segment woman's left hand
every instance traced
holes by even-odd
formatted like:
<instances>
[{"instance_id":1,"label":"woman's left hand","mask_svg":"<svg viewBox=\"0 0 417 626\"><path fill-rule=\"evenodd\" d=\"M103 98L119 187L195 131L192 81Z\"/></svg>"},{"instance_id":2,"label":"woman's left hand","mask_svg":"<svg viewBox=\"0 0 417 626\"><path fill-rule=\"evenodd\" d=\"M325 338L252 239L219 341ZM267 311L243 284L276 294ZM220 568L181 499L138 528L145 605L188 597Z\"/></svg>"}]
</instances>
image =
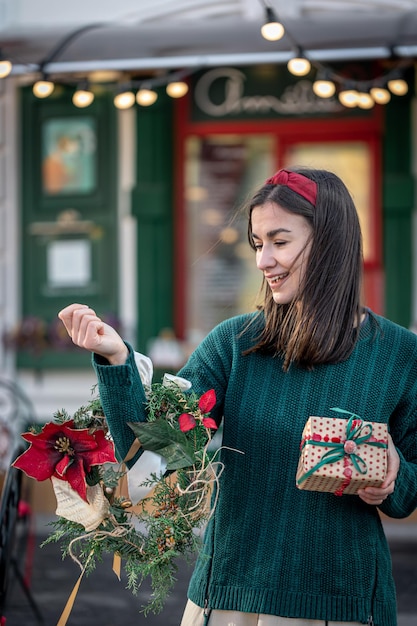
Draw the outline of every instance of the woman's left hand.
<instances>
[{"instance_id":1,"label":"woman's left hand","mask_svg":"<svg viewBox=\"0 0 417 626\"><path fill-rule=\"evenodd\" d=\"M395 482L400 465L400 459L394 444L390 435L388 433L388 462L386 478L380 487L368 487L358 490L358 495L362 500L368 504L377 506L381 505L384 501L395 489Z\"/></svg>"}]
</instances>

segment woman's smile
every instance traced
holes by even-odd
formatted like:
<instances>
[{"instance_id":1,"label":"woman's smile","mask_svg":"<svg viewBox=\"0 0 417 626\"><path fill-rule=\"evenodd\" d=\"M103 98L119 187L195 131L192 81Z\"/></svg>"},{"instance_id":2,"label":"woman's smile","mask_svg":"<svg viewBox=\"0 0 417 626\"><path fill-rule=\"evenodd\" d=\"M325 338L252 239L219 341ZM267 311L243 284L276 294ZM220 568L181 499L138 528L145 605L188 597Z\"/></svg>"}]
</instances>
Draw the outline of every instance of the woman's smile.
<instances>
[{"instance_id":1,"label":"woman's smile","mask_svg":"<svg viewBox=\"0 0 417 626\"><path fill-rule=\"evenodd\" d=\"M274 277L265 276L272 289L283 282L289 275L289 272L286 272L286 273L278 275Z\"/></svg>"}]
</instances>

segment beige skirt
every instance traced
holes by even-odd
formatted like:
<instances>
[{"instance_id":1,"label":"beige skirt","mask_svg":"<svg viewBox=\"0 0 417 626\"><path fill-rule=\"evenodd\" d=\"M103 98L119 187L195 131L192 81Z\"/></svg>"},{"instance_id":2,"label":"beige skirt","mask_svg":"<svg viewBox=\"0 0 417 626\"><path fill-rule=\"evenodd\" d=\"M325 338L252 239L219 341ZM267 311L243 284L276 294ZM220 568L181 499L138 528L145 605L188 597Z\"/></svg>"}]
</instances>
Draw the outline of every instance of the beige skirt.
<instances>
[{"instance_id":1,"label":"beige skirt","mask_svg":"<svg viewBox=\"0 0 417 626\"><path fill-rule=\"evenodd\" d=\"M208 626L347 626L348 623L352 626L364 626L358 622L346 622L332 621L314 620L294 618L288 618L276 616L251 613L246 613L234 611L212 610L209 619ZM189 600L187 603L181 624L181 626L204 626L204 618L203 609L199 607Z\"/></svg>"}]
</instances>

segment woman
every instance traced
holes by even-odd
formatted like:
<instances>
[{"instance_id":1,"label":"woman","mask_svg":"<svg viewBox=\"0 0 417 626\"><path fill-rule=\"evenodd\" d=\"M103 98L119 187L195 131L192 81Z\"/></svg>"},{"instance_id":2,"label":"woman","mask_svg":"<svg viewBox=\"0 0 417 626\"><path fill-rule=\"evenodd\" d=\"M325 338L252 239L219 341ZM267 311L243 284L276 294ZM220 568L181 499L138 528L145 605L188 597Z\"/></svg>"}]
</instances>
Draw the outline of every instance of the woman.
<instances>
[{"instance_id":1,"label":"woman","mask_svg":"<svg viewBox=\"0 0 417 626\"><path fill-rule=\"evenodd\" d=\"M347 188L337 176L325 170L280 170L256 193L249 206L248 234L264 284L264 301L258 312L226 320L211 331L178 374L190 380L198 394L214 387L218 402L211 416L223 421L224 465L215 512L208 525L203 544L190 584L182 626L335 626L343 623L396 626L396 603L389 551L377 509L397 518L406 517L417 507L417 339L414 334L365 309L361 303L361 236L357 213ZM357 414L364 420L389 424L388 472L382 486L362 488L355 496L297 490L295 481L302 430L309 415L332 417L332 406ZM59 314L75 344L93 352L101 399L119 454L124 457L134 438L125 418L144 420L144 396L132 349L87 306L72 304Z\"/></svg>"}]
</instances>

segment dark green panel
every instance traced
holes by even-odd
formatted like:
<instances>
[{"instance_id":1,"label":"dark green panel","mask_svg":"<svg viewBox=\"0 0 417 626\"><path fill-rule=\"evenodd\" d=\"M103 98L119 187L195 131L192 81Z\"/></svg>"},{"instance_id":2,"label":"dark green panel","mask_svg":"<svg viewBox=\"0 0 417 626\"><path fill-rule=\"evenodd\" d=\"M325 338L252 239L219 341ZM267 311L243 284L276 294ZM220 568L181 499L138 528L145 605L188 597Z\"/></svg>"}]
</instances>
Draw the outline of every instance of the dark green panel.
<instances>
[{"instance_id":1,"label":"dark green panel","mask_svg":"<svg viewBox=\"0 0 417 626\"><path fill-rule=\"evenodd\" d=\"M137 185L132 194L132 210L137 219L137 231L138 253L137 264L138 286L138 325L137 338L139 350L146 351L149 339L158 335L163 328L173 328L173 199L172 176L173 161L172 120L172 101L161 91L156 103L148 108L138 108L137 117Z\"/></svg>"},{"instance_id":2,"label":"dark green panel","mask_svg":"<svg viewBox=\"0 0 417 626\"><path fill-rule=\"evenodd\" d=\"M412 321L412 291L413 287L412 266L413 239L412 214L414 203L414 181L411 169L411 93L406 97L393 97L390 103L385 107L386 119L385 124L386 134L384 139L383 170L384 259L385 275L385 313L388 318L408 328ZM413 85L413 77L409 76L409 85Z\"/></svg>"},{"instance_id":3,"label":"dark green panel","mask_svg":"<svg viewBox=\"0 0 417 626\"><path fill-rule=\"evenodd\" d=\"M403 214L395 216L387 216L385 223L385 235L384 240L386 252L386 286L385 293L386 317L408 328L411 324L412 300L412 265L411 261L412 247L410 241L412 232L409 214Z\"/></svg>"},{"instance_id":4,"label":"dark green panel","mask_svg":"<svg viewBox=\"0 0 417 626\"><path fill-rule=\"evenodd\" d=\"M53 95L44 100L36 99L29 88L22 89L22 190L21 194L22 210L22 315L42 320L48 327L48 347L35 356L24 349L19 355L19 366L38 366L41 359L43 367L66 367L88 365L89 358L80 350L60 350L61 340L56 338L56 313L72 301L90 304L100 315L116 318L118 310L117 274L117 191L116 114L110 95L97 94L93 104L85 109L78 109L71 102L72 88L57 87Z\"/></svg>"}]
</instances>

